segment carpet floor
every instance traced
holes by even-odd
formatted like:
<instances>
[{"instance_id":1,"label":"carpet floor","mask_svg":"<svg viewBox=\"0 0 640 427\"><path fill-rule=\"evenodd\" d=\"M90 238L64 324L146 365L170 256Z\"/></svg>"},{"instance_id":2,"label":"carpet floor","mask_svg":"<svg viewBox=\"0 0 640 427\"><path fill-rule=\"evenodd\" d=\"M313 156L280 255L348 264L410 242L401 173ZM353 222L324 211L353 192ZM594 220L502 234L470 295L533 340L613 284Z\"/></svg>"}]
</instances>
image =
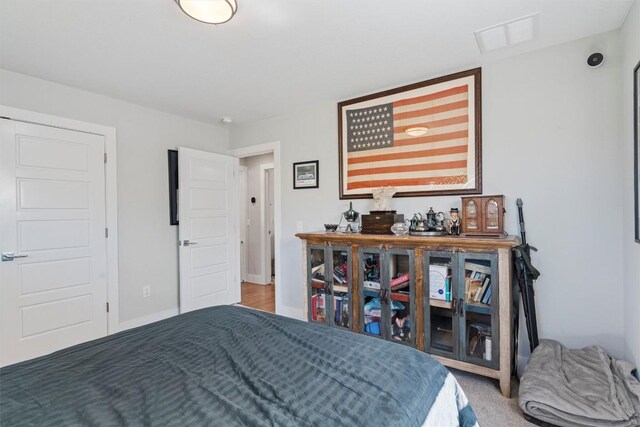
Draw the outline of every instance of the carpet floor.
<instances>
[{"instance_id":1,"label":"carpet floor","mask_svg":"<svg viewBox=\"0 0 640 427\"><path fill-rule=\"evenodd\" d=\"M512 384L512 397L509 399L503 397L500 391L497 380L492 379L453 369L450 370L462 388L470 402L481 427L530 427L535 425L525 420L518 404L518 384L514 381Z\"/></svg>"}]
</instances>

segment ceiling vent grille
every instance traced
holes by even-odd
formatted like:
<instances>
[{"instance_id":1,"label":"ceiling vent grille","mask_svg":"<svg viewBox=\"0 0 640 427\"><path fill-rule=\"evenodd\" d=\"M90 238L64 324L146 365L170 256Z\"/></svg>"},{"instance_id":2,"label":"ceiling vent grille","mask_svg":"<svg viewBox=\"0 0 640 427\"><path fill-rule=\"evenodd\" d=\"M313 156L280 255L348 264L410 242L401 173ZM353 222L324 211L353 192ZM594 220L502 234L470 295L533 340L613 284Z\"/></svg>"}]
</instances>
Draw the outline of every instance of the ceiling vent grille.
<instances>
[{"instance_id":1,"label":"ceiling vent grille","mask_svg":"<svg viewBox=\"0 0 640 427\"><path fill-rule=\"evenodd\" d=\"M538 13L479 30L474 33L481 53L485 53L535 39L538 34Z\"/></svg>"}]
</instances>

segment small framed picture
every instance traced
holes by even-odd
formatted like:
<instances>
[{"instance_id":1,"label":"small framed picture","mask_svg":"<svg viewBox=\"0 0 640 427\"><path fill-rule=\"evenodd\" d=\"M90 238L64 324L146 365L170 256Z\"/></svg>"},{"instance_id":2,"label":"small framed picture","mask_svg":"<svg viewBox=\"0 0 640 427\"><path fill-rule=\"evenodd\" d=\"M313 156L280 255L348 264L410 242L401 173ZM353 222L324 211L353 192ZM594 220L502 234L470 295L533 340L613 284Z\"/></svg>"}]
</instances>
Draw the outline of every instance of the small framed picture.
<instances>
[{"instance_id":1,"label":"small framed picture","mask_svg":"<svg viewBox=\"0 0 640 427\"><path fill-rule=\"evenodd\" d=\"M293 189L318 188L319 186L319 161L310 161L294 163L293 166Z\"/></svg>"}]
</instances>

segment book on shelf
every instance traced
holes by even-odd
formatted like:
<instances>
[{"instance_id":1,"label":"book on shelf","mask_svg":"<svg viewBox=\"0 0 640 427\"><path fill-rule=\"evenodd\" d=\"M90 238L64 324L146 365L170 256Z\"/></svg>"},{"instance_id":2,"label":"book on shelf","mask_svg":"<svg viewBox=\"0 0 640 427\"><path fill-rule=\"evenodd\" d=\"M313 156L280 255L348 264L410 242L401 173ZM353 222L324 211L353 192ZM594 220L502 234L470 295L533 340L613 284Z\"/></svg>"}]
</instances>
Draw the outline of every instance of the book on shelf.
<instances>
[{"instance_id":1,"label":"book on shelf","mask_svg":"<svg viewBox=\"0 0 640 427\"><path fill-rule=\"evenodd\" d=\"M391 287L397 286L406 282L409 282L410 278L408 273L404 273L396 278L392 279L390 283Z\"/></svg>"},{"instance_id":2,"label":"book on shelf","mask_svg":"<svg viewBox=\"0 0 640 427\"><path fill-rule=\"evenodd\" d=\"M491 275L491 267L485 265L467 261L464 268L469 271L474 272L487 274Z\"/></svg>"},{"instance_id":3,"label":"book on shelf","mask_svg":"<svg viewBox=\"0 0 640 427\"><path fill-rule=\"evenodd\" d=\"M346 280L345 279L340 277L334 273L333 275L334 281L340 284L345 284L346 282Z\"/></svg>"},{"instance_id":4,"label":"book on shelf","mask_svg":"<svg viewBox=\"0 0 640 427\"><path fill-rule=\"evenodd\" d=\"M491 305L492 287L490 283L483 297L481 302L484 304L489 305Z\"/></svg>"},{"instance_id":5,"label":"book on shelf","mask_svg":"<svg viewBox=\"0 0 640 427\"><path fill-rule=\"evenodd\" d=\"M451 292L451 284L452 276L447 276L445 280L445 301L447 302L451 302L452 295Z\"/></svg>"},{"instance_id":6,"label":"book on shelf","mask_svg":"<svg viewBox=\"0 0 640 427\"><path fill-rule=\"evenodd\" d=\"M490 281L490 276L486 276L483 281L483 283L480 289L476 294L474 300L476 302L480 302L483 298L490 284L491 280Z\"/></svg>"},{"instance_id":7,"label":"book on shelf","mask_svg":"<svg viewBox=\"0 0 640 427\"><path fill-rule=\"evenodd\" d=\"M446 280L449 275L449 266L442 264L431 264L428 266L429 272L429 297L433 299L444 300L446 299Z\"/></svg>"},{"instance_id":8,"label":"book on shelf","mask_svg":"<svg viewBox=\"0 0 640 427\"><path fill-rule=\"evenodd\" d=\"M363 281L363 287L367 289L372 289L379 290L380 288L380 283L378 282L370 281L367 280Z\"/></svg>"}]
</instances>

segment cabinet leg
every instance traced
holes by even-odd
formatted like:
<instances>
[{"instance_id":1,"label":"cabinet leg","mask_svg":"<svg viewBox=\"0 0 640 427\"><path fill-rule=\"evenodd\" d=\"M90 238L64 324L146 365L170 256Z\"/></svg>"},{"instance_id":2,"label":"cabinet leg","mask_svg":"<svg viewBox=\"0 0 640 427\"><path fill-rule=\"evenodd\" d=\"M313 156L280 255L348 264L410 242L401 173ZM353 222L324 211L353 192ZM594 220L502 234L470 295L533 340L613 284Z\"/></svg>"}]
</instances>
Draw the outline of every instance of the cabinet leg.
<instances>
[{"instance_id":1,"label":"cabinet leg","mask_svg":"<svg viewBox=\"0 0 640 427\"><path fill-rule=\"evenodd\" d=\"M500 388L503 396L507 398L511 398L511 380L510 375L501 374L500 379Z\"/></svg>"}]
</instances>

